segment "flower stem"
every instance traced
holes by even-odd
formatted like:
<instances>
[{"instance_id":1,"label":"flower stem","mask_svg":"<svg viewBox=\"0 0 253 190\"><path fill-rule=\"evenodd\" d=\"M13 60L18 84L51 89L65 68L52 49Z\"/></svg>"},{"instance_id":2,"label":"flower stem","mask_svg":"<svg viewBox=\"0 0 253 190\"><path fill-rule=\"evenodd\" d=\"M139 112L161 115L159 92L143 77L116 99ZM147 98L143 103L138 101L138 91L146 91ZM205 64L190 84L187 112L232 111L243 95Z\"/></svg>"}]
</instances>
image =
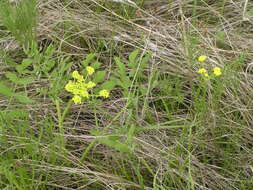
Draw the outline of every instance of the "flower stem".
<instances>
[{"instance_id":1,"label":"flower stem","mask_svg":"<svg viewBox=\"0 0 253 190\"><path fill-rule=\"evenodd\" d=\"M62 147L64 147L64 132L63 123L67 114L67 113L71 106L73 102L72 103L72 99L70 99L65 108L62 114L61 111L59 100L57 100L55 101L57 113L58 121L58 126L61 138L60 136L60 139Z\"/></svg>"}]
</instances>

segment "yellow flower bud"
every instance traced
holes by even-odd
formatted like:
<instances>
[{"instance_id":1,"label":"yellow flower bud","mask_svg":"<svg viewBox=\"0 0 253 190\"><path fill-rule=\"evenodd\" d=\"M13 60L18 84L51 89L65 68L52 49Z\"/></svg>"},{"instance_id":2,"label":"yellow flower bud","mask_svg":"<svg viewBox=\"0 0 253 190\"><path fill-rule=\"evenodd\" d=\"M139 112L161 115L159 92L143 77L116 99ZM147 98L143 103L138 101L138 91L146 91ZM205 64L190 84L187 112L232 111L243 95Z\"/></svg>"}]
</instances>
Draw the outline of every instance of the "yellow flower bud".
<instances>
[{"instance_id":1,"label":"yellow flower bud","mask_svg":"<svg viewBox=\"0 0 253 190\"><path fill-rule=\"evenodd\" d=\"M78 73L79 72L75 70L74 72L73 70L72 76L75 80L76 79L80 82L84 81L84 80L83 76Z\"/></svg>"},{"instance_id":2,"label":"yellow flower bud","mask_svg":"<svg viewBox=\"0 0 253 190\"><path fill-rule=\"evenodd\" d=\"M204 62L207 58L207 56L203 55L202 55L198 57L198 61L200 62Z\"/></svg>"},{"instance_id":3,"label":"yellow flower bud","mask_svg":"<svg viewBox=\"0 0 253 190\"><path fill-rule=\"evenodd\" d=\"M71 99L73 100L75 104L81 104L82 101L80 100L82 100L80 96L76 95Z\"/></svg>"},{"instance_id":4,"label":"yellow flower bud","mask_svg":"<svg viewBox=\"0 0 253 190\"><path fill-rule=\"evenodd\" d=\"M109 96L109 92L108 91L104 89L105 90L101 90L99 93L99 96L106 98L110 97Z\"/></svg>"},{"instance_id":5,"label":"yellow flower bud","mask_svg":"<svg viewBox=\"0 0 253 190\"><path fill-rule=\"evenodd\" d=\"M86 70L88 74L88 75L92 75L94 72L95 71L93 67L88 66L87 65Z\"/></svg>"},{"instance_id":6,"label":"yellow flower bud","mask_svg":"<svg viewBox=\"0 0 253 190\"><path fill-rule=\"evenodd\" d=\"M222 73L220 68L218 67L214 67L213 70L214 75L216 76L220 76Z\"/></svg>"},{"instance_id":7,"label":"yellow flower bud","mask_svg":"<svg viewBox=\"0 0 253 190\"><path fill-rule=\"evenodd\" d=\"M66 85L65 87L66 91L71 92L73 91L74 87L74 83L71 81L69 81Z\"/></svg>"},{"instance_id":8,"label":"yellow flower bud","mask_svg":"<svg viewBox=\"0 0 253 190\"><path fill-rule=\"evenodd\" d=\"M80 95L81 96L84 98L89 98L89 93L86 91L82 91L79 93Z\"/></svg>"},{"instance_id":9,"label":"yellow flower bud","mask_svg":"<svg viewBox=\"0 0 253 190\"><path fill-rule=\"evenodd\" d=\"M90 81L86 84L87 89L88 88L92 88L96 86L96 84L94 82Z\"/></svg>"}]
</instances>

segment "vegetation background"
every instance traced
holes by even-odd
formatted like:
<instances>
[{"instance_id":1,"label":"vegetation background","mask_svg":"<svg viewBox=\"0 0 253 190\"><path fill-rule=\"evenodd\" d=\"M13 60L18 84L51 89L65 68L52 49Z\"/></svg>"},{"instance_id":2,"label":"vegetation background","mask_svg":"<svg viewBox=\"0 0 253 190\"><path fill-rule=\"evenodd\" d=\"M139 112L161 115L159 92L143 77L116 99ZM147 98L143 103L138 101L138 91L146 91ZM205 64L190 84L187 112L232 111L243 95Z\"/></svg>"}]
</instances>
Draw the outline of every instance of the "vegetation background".
<instances>
[{"instance_id":1,"label":"vegetation background","mask_svg":"<svg viewBox=\"0 0 253 190\"><path fill-rule=\"evenodd\" d=\"M4 190L105 189L135 190L139 189L170 190L193 189L213 190L226 189L253 190L253 21L253 2L249 0L88 0L0 0L0 7L0 189ZM97 88L89 92L95 96L87 99L81 104L70 104L71 95L63 88L71 78L71 74L75 69L84 75L86 66L92 66L96 71L90 79L97 84ZM111 91L108 99L95 97L100 88ZM204 66L211 78L206 79L197 71ZM215 77L212 72L213 67L220 67L223 75ZM198 61L199 55L207 55L207 60L203 63Z\"/></svg>"}]
</instances>

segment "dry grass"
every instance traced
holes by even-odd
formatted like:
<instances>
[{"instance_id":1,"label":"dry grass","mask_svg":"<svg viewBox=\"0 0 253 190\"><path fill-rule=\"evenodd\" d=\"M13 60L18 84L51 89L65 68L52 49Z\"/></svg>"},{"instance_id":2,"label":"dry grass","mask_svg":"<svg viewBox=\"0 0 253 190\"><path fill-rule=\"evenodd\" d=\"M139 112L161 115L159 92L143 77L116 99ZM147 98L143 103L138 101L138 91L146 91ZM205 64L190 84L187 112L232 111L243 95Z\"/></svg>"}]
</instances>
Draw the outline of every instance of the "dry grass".
<instances>
[{"instance_id":1,"label":"dry grass","mask_svg":"<svg viewBox=\"0 0 253 190\"><path fill-rule=\"evenodd\" d=\"M39 43L42 47L52 43L57 47L57 55L71 56L74 63L73 68L78 68L78 62L91 52L98 53L104 69L110 70L114 67L113 56L118 55L124 60L134 48L152 52L152 58L146 72L147 78L145 84L147 88L152 69L158 71L162 82L169 82L171 78L179 78L183 85L184 103L189 107L176 106L172 119L182 119L174 124L192 126L178 129L145 130L134 137L136 147L133 155L126 155L100 144L96 144L84 159L81 159L84 150L96 138L88 132L99 124L101 130L105 127L113 133L114 129L135 125L137 129L161 124L169 120L168 113L161 102L168 102L173 100L173 94L163 94L160 86L153 90L143 99L139 98L136 104L131 108L126 107L127 98L122 96L119 88L115 89L110 100L98 104L96 109L88 104L72 107L69 116L64 122L66 145L66 149L63 153L58 146L53 143L52 136L59 134L52 129L42 133L54 132L37 142L14 134L3 135L7 140L0 149L0 157L18 147L26 147L34 143L38 154L42 156L43 160L27 156L22 158L15 159L19 165L35 173L32 179L39 189L94 189L213 189L252 189L253 163L252 157L253 135L253 77L252 48L253 14L243 17L243 10L245 1L214 1L200 0L195 6L194 1L145 0L143 6L134 11L132 18L124 16L122 5L111 1L87 0L73 0L69 1L51 0L45 0L40 2L38 6L39 16L37 35ZM198 82L196 75L197 68L196 57L203 54L209 57L208 64L227 69L223 82L225 86L222 96L217 104L212 101L215 95L211 92L213 87L208 91L207 113L203 113L195 108L194 93L194 84ZM42 127L49 126L53 129L57 120L54 104L48 96L37 95L35 89L49 84L47 80L39 78L32 84L33 88L28 91L39 103L25 107L30 114L30 123L29 130L33 130L38 136ZM0 38L0 46L8 52L18 52L21 48L8 34ZM252 10L253 3L249 0L245 10ZM4 107L8 100L0 100L0 106ZM49 161L51 156L56 157L55 161ZM1 66L1 70L9 70L5 66ZM62 92L61 97L66 99L66 94ZM12 109L15 104L6 109ZM6 187L0 183L1 188ZM147 105L143 107L145 100ZM24 143L18 145L19 141Z\"/></svg>"}]
</instances>

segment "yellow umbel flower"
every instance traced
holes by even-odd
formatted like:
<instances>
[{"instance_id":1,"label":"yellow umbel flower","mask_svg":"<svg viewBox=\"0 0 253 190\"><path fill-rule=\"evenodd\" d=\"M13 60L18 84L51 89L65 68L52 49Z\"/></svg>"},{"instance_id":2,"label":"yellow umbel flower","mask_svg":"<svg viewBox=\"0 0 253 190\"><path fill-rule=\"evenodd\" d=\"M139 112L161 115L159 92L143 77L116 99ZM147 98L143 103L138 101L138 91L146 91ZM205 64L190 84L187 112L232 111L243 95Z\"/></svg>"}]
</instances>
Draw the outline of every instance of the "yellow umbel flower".
<instances>
[{"instance_id":1,"label":"yellow umbel flower","mask_svg":"<svg viewBox=\"0 0 253 190\"><path fill-rule=\"evenodd\" d=\"M72 99L73 100L75 104L81 104L82 101L80 100L82 100L80 96L78 95L74 95Z\"/></svg>"},{"instance_id":2,"label":"yellow umbel flower","mask_svg":"<svg viewBox=\"0 0 253 190\"><path fill-rule=\"evenodd\" d=\"M88 67L87 65L86 70L88 74L88 75L92 75L94 72L95 71L93 67L89 66Z\"/></svg>"},{"instance_id":3,"label":"yellow umbel flower","mask_svg":"<svg viewBox=\"0 0 253 190\"><path fill-rule=\"evenodd\" d=\"M198 61L200 62L204 62L207 58L207 56L203 55L202 55L198 57Z\"/></svg>"},{"instance_id":4,"label":"yellow umbel flower","mask_svg":"<svg viewBox=\"0 0 253 190\"><path fill-rule=\"evenodd\" d=\"M214 67L213 70L214 75L216 76L220 76L222 73L220 68L218 67Z\"/></svg>"},{"instance_id":5,"label":"yellow umbel flower","mask_svg":"<svg viewBox=\"0 0 253 190\"><path fill-rule=\"evenodd\" d=\"M88 99L89 97L93 97L93 96L97 97L98 96L106 98L110 97L109 96L109 91L108 91L105 89L101 90L99 93L99 95L95 95L91 92L88 91L96 86L96 83L93 82L88 79L88 77L85 77L85 78L75 70L75 71L72 72L72 77L76 80L70 80L65 86L66 91L70 92L72 95L73 96L71 100L76 104L81 104L84 99ZM86 69L88 75L92 75L95 71L96 70L92 67L88 66Z\"/></svg>"},{"instance_id":6,"label":"yellow umbel flower","mask_svg":"<svg viewBox=\"0 0 253 190\"><path fill-rule=\"evenodd\" d=\"M104 89L104 90L99 91L99 96L106 98L110 97L109 96L109 92L108 91Z\"/></svg>"},{"instance_id":7,"label":"yellow umbel flower","mask_svg":"<svg viewBox=\"0 0 253 190\"><path fill-rule=\"evenodd\" d=\"M83 82L84 80L83 76L78 73L79 72L75 70L74 72L73 70L72 76L73 78L78 80L79 82Z\"/></svg>"},{"instance_id":8,"label":"yellow umbel flower","mask_svg":"<svg viewBox=\"0 0 253 190\"><path fill-rule=\"evenodd\" d=\"M207 70L204 68L200 68L198 71L199 74L203 74L206 73L207 75Z\"/></svg>"}]
</instances>

